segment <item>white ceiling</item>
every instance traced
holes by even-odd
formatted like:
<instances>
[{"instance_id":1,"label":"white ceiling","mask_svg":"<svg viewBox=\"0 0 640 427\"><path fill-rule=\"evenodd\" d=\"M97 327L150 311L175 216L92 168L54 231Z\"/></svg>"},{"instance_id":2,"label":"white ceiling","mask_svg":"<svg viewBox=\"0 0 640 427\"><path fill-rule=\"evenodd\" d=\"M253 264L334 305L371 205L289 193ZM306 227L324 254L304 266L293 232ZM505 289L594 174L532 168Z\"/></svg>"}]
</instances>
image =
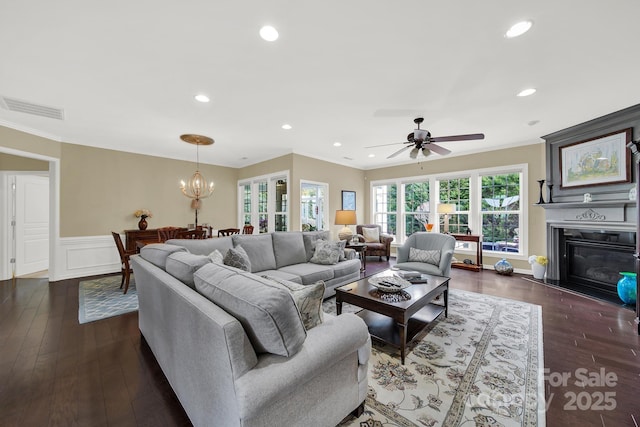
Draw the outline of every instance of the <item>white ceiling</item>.
<instances>
[{"instance_id":1,"label":"white ceiling","mask_svg":"<svg viewBox=\"0 0 640 427\"><path fill-rule=\"evenodd\" d=\"M441 143L455 155L541 142L540 136L640 103L640 3L636 0L435 1L431 0L220 1L114 0L104 2L0 0L0 95L64 110L64 121L0 109L0 124L66 142L194 161L196 149L178 139L182 133L197 133L215 138L215 145L200 148L200 161L238 168L292 152L364 169L410 163L407 151L394 159L385 158L403 146L363 147L405 141L416 116L425 116L424 126L434 136L483 132L487 137L481 141ZM524 18L535 21L532 30L517 39L507 39L502 36L511 25ZM264 24L274 25L281 35L275 43L262 40L257 33ZM514 96L526 87L537 87L537 93L525 99ZM212 98L209 104L197 103L192 97L201 92ZM285 122L294 126L290 131L280 129Z\"/></svg>"}]
</instances>

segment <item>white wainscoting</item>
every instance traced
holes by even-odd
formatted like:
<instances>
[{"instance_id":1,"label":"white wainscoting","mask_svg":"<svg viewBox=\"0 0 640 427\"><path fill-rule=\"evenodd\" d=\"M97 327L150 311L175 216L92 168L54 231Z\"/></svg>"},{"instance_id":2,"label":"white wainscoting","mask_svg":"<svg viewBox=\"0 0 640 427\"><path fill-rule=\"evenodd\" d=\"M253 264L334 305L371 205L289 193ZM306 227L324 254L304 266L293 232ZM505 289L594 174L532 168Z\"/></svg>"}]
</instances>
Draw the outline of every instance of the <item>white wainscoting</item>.
<instances>
[{"instance_id":1,"label":"white wainscoting","mask_svg":"<svg viewBox=\"0 0 640 427\"><path fill-rule=\"evenodd\" d=\"M109 236L90 236L80 237L60 238L58 242L58 251L57 264L55 270L55 277L50 277L50 281L55 281L80 277L120 272L121 268L120 259L113 237Z\"/></svg>"}]
</instances>

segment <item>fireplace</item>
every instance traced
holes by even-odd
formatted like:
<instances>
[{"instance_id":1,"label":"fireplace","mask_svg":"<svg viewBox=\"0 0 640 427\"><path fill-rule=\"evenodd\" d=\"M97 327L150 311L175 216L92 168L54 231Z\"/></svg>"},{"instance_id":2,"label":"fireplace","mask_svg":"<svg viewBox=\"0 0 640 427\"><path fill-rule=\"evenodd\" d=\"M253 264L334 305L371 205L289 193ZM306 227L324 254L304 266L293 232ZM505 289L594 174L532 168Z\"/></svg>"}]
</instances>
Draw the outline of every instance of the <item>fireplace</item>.
<instances>
[{"instance_id":1,"label":"fireplace","mask_svg":"<svg viewBox=\"0 0 640 427\"><path fill-rule=\"evenodd\" d=\"M635 272L635 260L636 228L635 221L636 211L635 200L619 200L595 201L590 203L578 202L558 202L544 205L547 224L547 249L549 256L549 264L547 270L547 281L551 283L571 290L622 305L617 293L617 282L622 277L618 272L625 271Z\"/></svg>"},{"instance_id":2,"label":"fireplace","mask_svg":"<svg viewBox=\"0 0 640 427\"><path fill-rule=\"evenodd\" d=\"M560 236L558 252L560 281L569 285L574 289L588 293L601 293L617 299L617 283L620 278L620 271L635 271L635 260L634 256L636 233L629 231L619 231L573 228L564 228L558 231Z\"/></svg>"}]
</instances>

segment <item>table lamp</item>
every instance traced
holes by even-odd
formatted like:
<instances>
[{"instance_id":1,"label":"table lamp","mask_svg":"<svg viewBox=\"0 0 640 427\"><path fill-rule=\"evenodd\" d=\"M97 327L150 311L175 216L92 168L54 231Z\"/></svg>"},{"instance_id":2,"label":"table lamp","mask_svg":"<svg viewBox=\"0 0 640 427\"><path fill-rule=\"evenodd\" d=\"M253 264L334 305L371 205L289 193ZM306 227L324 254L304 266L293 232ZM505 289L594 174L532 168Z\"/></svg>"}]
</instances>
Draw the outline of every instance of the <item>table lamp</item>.
<instances>
[{"instance_id":1,"label":"table lamp","mask_svg":"<svg viewBox=\"0 0 640 427\"><path fill-rule=\"evenodd\" d=\"M355 210L337 210L335 218L335 225L344 225L344 228L340 230L339 235L338 233L339 240L349 240L353 236L353 232L347 225L354 225L357 223L356 214Z\"/></svg>"},{"instance_id":2,"label":"table lamp","mask_svg":"<svg viewBox=\"0 0 640 427\"><path fill-rule=\"evenodd\" d=\"M449 214L455 213L456 209L456 205L452 204L440 203L437 207L437 213L442 214L444 214L444 231L443 229L444 234L449 234Z\"/></svg>"}]
</instances>

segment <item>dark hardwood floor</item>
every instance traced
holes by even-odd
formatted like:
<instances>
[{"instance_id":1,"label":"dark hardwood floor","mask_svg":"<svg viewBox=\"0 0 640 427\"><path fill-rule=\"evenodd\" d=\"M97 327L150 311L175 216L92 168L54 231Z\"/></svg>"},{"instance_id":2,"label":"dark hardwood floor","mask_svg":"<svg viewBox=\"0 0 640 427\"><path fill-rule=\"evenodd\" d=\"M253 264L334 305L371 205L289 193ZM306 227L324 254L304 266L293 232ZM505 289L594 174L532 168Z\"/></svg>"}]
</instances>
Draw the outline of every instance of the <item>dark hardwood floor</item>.
<instances>
[{"instance_id":1,"label":"dark hardwood floor","mask_svg":"<svg viewBox=\"0 0 640 427\"><path fill-rule=\"evenodd\" d=\"M78 323L78 279L49 283L44 278L0 282L0 426L189 426L189 421L138 330L136 312L82 325ZM550 381L545 384L548 407L546 422L548 426L638 426L640 422L640 345L633 311L616 305L584 297L535 281L528 276L500 276L489 270L475 272L453 269L451 287L539 304L543 309L544 359ZM601 386L592 383L582 388L576 385L576 376L583 373L597 380L605 376L609 382ZM368 274L388 267L389 263L369 258ZM571 375L565 386L557 379L564 375ZM592 409L598 404L605 409L615 405L613 410Z\"/></svg>"}]
</instances>

